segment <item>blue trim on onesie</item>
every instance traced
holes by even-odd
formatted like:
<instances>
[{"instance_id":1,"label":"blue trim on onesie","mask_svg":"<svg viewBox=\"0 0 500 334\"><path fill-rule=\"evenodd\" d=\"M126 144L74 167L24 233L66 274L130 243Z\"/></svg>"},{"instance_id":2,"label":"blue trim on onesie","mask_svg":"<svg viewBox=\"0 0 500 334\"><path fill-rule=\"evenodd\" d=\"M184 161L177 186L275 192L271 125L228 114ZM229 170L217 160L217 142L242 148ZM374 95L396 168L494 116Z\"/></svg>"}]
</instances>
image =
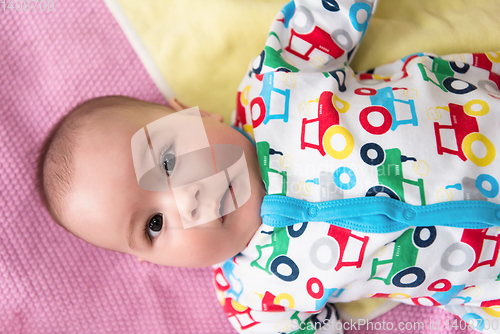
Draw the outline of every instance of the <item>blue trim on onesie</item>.
<instances>
[{"instance_id":1,"label":"blue trim on onesie","mask_svg":"<svg viewBox=\"0 0 500 334\"><path fill-rule=\"evenodd\" d=\"M236 127L233 125L231 125L232 128L239 131L242 134L252 143L255 148L256 146L256 145L254 141L245 131L238 127Z\"/></svg>"},{"instance_id":2,"label":"blue trim on onesie","mask_svg":"<svg viewBox=\"0 0 500 334\"><path fill-rule=\"evenodd\" d=\"M366 197L328 201L315 203L279 195L265 195L261 209L261 214L264 224L273 227L283 227L304 222L326 222L341 227L361 232L374 233L389 233L405 229L411 226L444 226L473 229L481 229L500 225L500 204L483 201L454 201L432 204L424 206L415 206L386 197Z\"/></svg>"}]
</instances>

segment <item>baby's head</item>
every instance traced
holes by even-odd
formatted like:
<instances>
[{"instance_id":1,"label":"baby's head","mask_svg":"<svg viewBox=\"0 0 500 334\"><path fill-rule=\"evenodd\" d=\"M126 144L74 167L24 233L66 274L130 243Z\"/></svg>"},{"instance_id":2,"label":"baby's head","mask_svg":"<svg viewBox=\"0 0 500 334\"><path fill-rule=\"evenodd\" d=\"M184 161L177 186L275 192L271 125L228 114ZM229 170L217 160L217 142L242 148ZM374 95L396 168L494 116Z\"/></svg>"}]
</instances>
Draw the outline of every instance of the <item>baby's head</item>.
<instances>
[{"instance_id":1,"label":"baby's head","mask_svg":"<svg viewBox=\"0 0 500 334\"><path fill-rule=\"evenodd\" d=\"M183 218L202 210L218 210L223 196L228 193L227 184L210 188L194 182L173 193L172 189L165 191L153 191L144 189L138 183L130 140L136 133L150 123L176 113L183 105L173 104L175 110L160 105L120 96L98 98L87 101L70 112L54 129L45 144L39 162L39 180L42 197L49 211L56 222L74 235L98 247L130 254L150 262L164 265L192 267L208 266L228 259L243 249L261 224L260 208L265 192L260 175L260 169L254 147L241 133L222 123L220 116L201 111L201 119L209 144L234 144L243 149L249 173L233 173L231 185L233 193L249 193L249 199L236 210L224 216L190 228L183 228ZM164 148L160 148L158 160L162 160L170 184L177 174L183 177L195 170L214 170L214 160L195 155L189 161L189 165L176 158L175 151L191 145L189 131L191 122L200 117L177 115L177 125L163 128L161 136Z\"/></svg>"}]
</instances>

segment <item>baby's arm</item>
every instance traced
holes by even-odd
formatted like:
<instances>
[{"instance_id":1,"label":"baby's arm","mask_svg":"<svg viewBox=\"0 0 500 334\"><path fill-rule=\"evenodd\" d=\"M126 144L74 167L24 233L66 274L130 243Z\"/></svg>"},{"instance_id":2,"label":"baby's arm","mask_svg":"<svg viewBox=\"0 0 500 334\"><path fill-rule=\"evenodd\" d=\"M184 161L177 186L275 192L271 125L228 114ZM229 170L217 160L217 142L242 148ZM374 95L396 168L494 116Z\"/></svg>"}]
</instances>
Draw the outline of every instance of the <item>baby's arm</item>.
<instances>
[{"instance_id":1,"label":"baby's arm","mask_svg":"<svg viewBox=\"0 0 500 334\"><path fill-rule=\"evenodd\" d=\"M355 2L351 0L296 0L287 4L277 16L271 27L265 47L261 55L254 60L252 66L254 74L260 74L273 71L298 72L296 71L321 72L333 71L348 65L365 32L376 5L376 0L371 0L360 2Z\"/></svg>"},{"instance_id":2,"label":"baby's arm","mask_svg":"<svg viewBox=\"0 0 500 334\"><path fill-rule=\"evenodd\" d=\"M228 261L221 267L215 267L214 272L215 276L214 280L218 297L230 322L239 333L249 334L256 333L290 333L297 334L301 333L306 334L318 333L331 334L343 334L342 323L339 318L336 308L333 304L328 303L321 309L314 313L296 311L285 293L275 296L266 291L264 295L259 295L255 294L254 299L259 300L258 307L250 307L241 303L242 295L246 292L243 286L241 286L242 280L236 278L232 273L237 265L232 261ZM282 303L286 304L288 301L289 307L280 306ZM247 299L251 296L247 295L243 297Z\"/></svg>"},{"instance_id":3,"label":"baby's arm","mask_svg":"<svg viewBox=\"0 0 500 334\"><path fill-rule=\"evenodd\" d=\"M293 73L300 72L322 72L326 77L331 76L336 80L341 91L345 91L346 69L363 37L378 0L369 0L358 2L351 0L295 0L285 5L272 23L264 49L250 64L249 71L240 84L238 89L236 109L232 116L231 124L245 131L249 136L253 136L253 128L262 122L261 118L252 121L251 110L258 105L261 110L265 109L266 98L249 100L250 90L262 93L269 90L268 85L262 83L274 80L274 72L287 72L291 74L285 77L287 87L294 87L296 78Z\"/></svg>"}]
</instances>

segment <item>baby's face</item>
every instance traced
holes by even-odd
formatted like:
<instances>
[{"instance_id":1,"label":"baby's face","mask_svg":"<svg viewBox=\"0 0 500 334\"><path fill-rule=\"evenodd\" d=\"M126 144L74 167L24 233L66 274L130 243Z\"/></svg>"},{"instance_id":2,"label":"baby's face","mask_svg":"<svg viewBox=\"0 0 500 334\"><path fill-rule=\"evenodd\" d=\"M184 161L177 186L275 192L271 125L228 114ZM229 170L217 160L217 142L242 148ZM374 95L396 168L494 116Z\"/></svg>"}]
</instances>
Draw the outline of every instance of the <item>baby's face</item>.
<instances>
[{"instance_id":1,"label":"baby's face","mask_svg":"<svg viewBox=\"0 0 500 334\"><path fill-rule=\"evenodd\" d=\"M141 110L125 110L105 115L97 122L74 152L73 190L67 195L67 207L63 212L63 224L74 234L84 240L99 247L134 255L149 262L172 266L197 267L211 265L228 259L243 250L261 224L260 208L265 191L260 175L260 170L254 146L239 132L211 117L203 117L202 122L210 145L226 144L242 147L248 170L241 168L231 176L232 192L249 194L249 199L237 209L222 217L211 216L210 220L197 226L185 228L186 215L204 210L201 206L209 207L218 212L223 195L228 193L227 184L209 188L200 186L195 182L172 191L172 179L184 177L193 172L198 173L214 169L214 161L206 156L191 156L188 164L175 157L176 151L193 145L193 139L186 134L195 118L187 116L179 118L186 125L170 127L161 134L160 153L168 170L170 190L164 191L153 191L141 188L135 171L131 143L132 137L146 125L171 114L171 110L160 106L145 103ZM227 206L232 205L230 193L222 202Z\"/></svg>"}]
</instances>

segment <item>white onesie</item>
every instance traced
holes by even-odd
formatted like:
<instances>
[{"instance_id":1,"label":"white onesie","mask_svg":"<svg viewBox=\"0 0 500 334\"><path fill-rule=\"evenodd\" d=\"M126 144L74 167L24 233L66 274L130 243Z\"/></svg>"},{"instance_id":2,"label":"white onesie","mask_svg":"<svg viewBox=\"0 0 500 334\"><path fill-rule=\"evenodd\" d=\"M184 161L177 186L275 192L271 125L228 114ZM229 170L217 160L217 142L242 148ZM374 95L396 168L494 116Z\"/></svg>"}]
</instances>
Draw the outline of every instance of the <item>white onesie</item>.
<instances>
[{"instance_id":1,"label":"white onesie","mask_svg":"<svg viewBox=\"0 0 500 334\"><path fill-rule=\"evenodd\" d=\"M242 333L313 333L321 328L321 333L342 333L342 323L338 322L333 303L351 301L367 297L389 298L412 305L439 306L474 324L475 330L497 334L500 330L500 265L497 261L500 244L500 199L499 193L500 161L495 150L500 141L500 53L464 54L442 57L424 53L414 54L392 63L361 74L354 74L348 63L365 32L375 6L374 0L295 0L284 7L273 23L263 52L253 62L239 89L233 124L255 141L267 194L262 207L263 224L244 251L226 262L214 267L218 296L233 326Z\"/></svg>"}]
</instances>

